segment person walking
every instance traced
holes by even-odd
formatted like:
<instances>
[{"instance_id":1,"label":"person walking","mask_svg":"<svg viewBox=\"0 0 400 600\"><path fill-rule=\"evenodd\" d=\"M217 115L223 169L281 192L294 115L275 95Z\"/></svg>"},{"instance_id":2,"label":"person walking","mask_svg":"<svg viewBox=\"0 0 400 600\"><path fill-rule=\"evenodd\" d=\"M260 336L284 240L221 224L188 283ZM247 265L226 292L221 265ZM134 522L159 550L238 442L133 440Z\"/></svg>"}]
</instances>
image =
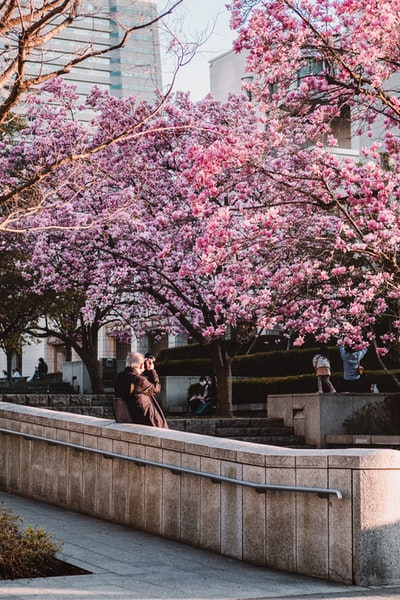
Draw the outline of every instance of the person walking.
<instances>
[{"instance_id":1,"label":"person walking","mask_svg":"<svg viewBox=\"0 0 400 600\"><path fill-rule=\"evenodd\" d=\"M159 393L161 389L158 375L154 368L154 360L149 358L145 359L144 355L140 353L134 352L127 355L125 369L117 375L114 385L115 393L115 397L122 400L126 405L133 423L163 428L168 428L167 421L161 407L157 401L155 395ZM142 375L146 370L146 376Z\"/></svg>"},{"instance_id":2,"label":"person walking","mask_svg":"<svg viewBox=\"0 0 400 600\"><path fill-rule=\"evenodd\" d=\"M328 388L329 392L333 393L337 392L330 380L331 374L331 367L329 358L328 353L328 347L324 345L320 347L319 351L320 352L313 357L312 362L317 379L318 393L324 393L324 384Z\"/></svg>"},{"instance_id":3,"label":"person walking","mask_svg":"<svg viewBox=\"0 0 400 600\"><path fill-rule=\"evenodd\" d=\"M343 363L343 378L346 392L353 392L358 393L362 391L362 384L361 373L363 369L360 363L367 351L367 347L361 350L356 350L347 345L343 346L339 346L339 350Z\"/></svg>"}]
</instances>

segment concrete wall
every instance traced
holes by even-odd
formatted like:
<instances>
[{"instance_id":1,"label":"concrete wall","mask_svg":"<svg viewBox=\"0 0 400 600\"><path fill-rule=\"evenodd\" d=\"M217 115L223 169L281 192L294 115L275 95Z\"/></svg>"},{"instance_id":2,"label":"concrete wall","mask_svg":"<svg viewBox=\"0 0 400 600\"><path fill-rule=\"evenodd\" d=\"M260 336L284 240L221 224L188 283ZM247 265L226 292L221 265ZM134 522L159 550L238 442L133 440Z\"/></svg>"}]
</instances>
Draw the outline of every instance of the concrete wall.
<instances>
[{"instance_id":1,"label":"concrete wall","mask_svg":"<svg viewBox=\"0 0 400 600\"><path fill-rule=\"evenodd\" d=\"M161 387L161 391L159 396L160 402L164 410L168 412L180 413L181 412L185 413L188 409L188 391L190 386L199 381L199 376L160 376Z\"/></svg>"},{"instance_id":2,"label":"concrete wall","mask_svg":"<svg viewBox=\"0 0 400 600\"><path fill-rule=\"evenodd\" d=\"M380 399L388 398L389 394L362 394L356 395L335 393L337 394L304 394L268 395L267 406L267 413L270 418L282 418L286 427L294 427L295 435L305 436L305 443L320 448L325 448L327 436L342 435L349 433L344 426L345 421L351 421L357 411Z\"/></svg>"},{"instance_id":3,"label":"concrete wall","mask_svg":"<svg viewBox=\"0 0 400 600\"><path fill-rule=\"evenodd\" d=\"M124 425L102 419L3 403L0 407L0 428L30 434L100 450L254 482L285 485L338 488L343 492L343 499L296 492L269 491L262 495L252 489L231 483L219 484L192 474L179 474L154 466L143 466L117 458L111 459L103 455L0 432L0 489L120 523L259 565L362 586L400 583L399 545L400 535L400 504L397 499L400 486L400 453L388 450L293 450L135 425Z\"/></svg>"},{"instance_id":4,"label":"concrete wall","mask_svg":"<svg viewBox=\"0 0 400 600\"><path fill-rule=\"evenodd\" d=\"M79 386L80 394L86 394L91 392L91 385L89 375L86 367L82 361L71 361L65 362L62 366L62 375L63 381L67 382L74 386Z\"/></svg>"},{"instance_id":5,"label":"concrete wall","mask_svg":"<svg viewBox=\"0 0 400 600\"><path fill-rule=\"evenodd\" d=\"M159 399L165 411L171 413L188 413L188 393L189 387L199 381L199 376L161 376L160 380L162 387L159 397ZM263 403L234 404L234 410L266 410L267 402Z\"/></svg>"}]
</instances>

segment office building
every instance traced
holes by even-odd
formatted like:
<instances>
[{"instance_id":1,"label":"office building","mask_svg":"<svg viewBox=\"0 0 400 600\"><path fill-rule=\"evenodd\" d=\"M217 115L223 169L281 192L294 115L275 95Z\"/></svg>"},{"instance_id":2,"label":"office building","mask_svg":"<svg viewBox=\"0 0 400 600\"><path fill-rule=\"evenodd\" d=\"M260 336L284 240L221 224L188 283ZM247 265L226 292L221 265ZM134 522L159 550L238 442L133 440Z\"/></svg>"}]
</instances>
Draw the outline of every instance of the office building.
<instances>
[{"instance_id":1,"label":"office building","mask_svg":"<svg viewBox=\"0 0 400 600\"><path fill-rule=\"evenodd\" d=\"M122 47L83 62L72 69L64 78L76 84L79 95L87 95L91 89L95 85L117 97L126 97L134 95L142 99L151 101L155 99L157 92L162 86L159 35L157 24L141 28L143 24L153 21L157 16L156 0L103 0L102 4L89 5L84 17L75 21L73 25L65 29L60 37L52 40L51 47L56 61L62 59L66 51L73 53L76 48L81 48L91 43L96 50L104 50L119 43L125 30L134 26L139 28L131 33Z\"/></svg>"}]
</instances>

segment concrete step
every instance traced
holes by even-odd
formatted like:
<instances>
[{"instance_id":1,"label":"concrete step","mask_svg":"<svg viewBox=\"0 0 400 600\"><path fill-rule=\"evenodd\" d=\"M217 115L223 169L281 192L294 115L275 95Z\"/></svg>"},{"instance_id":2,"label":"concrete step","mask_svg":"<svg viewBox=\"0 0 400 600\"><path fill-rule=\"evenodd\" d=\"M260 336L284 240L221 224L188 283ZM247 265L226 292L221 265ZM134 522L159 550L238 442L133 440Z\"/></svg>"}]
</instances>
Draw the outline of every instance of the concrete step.
<instances>
[{"instance_id":1,"label":"concrete step","mask_svg":"<svg viewBox=\"0 0 400 600\"><path fill-rule=\"evenodd\" d=\"M216 423L215 436L238 440L267 445L286 447L305 447L305 441L303 437L295 436L293 428L284 426L282 419L275 419L258 416L254 418L248 417L235 417L231 419L222 420Z\"/></svg>"},{"instance_id":2,"label":"concrete step","mask_svg":"<svg viewBox=\"0 0 400 600\"><path fill-rule=\"evenodd\" d=\"M273 426L268 427L262 426L248 425L250 426L234 427L216 427L216 437L226 437L238 439L244 436L248 437L281 436L289 436L293 434L293 427Z\"/></svg>"},{"instance_id":3,"label":"concrete step","mask_svg":"<svg viewBox=\"0 0 400 600\"><path fill-rule=\"evenodd\" d=\"M278 418L256 417L253 418L249 417L244 418L242 417L234 417L231 419L226 419L222 420L218 423L218 427L222 428L241 427L278 427L283 426L283 419Z\"/></svg>"},{"instance_id":4,"label":"concrete step","mask_svg":"<svg viewBox=\"0 0 400 600\"><path fill-rule=\"evenodd\" d=\"M294 435L294 428L284 426L283 419L277 418L258 417L252 418L251 417L241 418L234 417L225 419L221 418L200 417L184 418L185 419L168 417L168 421L171 428L177 430L223 438L275 446L280 446L294 448L306 448L304 437Z\"/></svg>"},{"instance_id":5,"label":"concrete step","mask_svg":"<svg viewBox=\"0 0 400 600\"><path fill-rule=\"evenodd\" d=\"M309 448L312 446L306 446L305 442L303 437L293 435L287 436L280 436L276 435L274 436L259 436L249 437L247 436L234 438L235 440L261 444L274 446L294 448L303 448L307 447Z\"/></svg>"}]
</instances>

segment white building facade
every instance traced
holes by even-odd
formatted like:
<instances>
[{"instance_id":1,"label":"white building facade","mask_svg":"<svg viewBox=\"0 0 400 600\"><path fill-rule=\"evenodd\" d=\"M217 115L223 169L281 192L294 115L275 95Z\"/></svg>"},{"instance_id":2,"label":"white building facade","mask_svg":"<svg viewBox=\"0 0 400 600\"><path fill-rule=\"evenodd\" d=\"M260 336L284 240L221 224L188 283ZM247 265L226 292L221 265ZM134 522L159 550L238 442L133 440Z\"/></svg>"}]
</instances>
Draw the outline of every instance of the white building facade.
<instances>
[{"instance_id":1,"label":"white building facade","mask_svg":"<svg viewBox=\"0 0 400 600\"><path fill-rule=\"evenodd\" d=\"M247 52L238 53L230 50L209 61L210 67L210 92L217 100L226 101L230 93L237 94L246 94L245 85L251 82L253 77L246 69ZM379 117L374 125L372 137L366 132L361 135L356 134L351 119L350 111L346 114L344 113L334 126L334 133L339 145L334 151L340 156L356 158L361 157L362 148L368 147L383 137L384 126L384 116ZM400 74L396 74L388 82L388 89L400 89ZM387 160L386 156L382 155L382 160Z\"/></svg>"}]
</instances>

